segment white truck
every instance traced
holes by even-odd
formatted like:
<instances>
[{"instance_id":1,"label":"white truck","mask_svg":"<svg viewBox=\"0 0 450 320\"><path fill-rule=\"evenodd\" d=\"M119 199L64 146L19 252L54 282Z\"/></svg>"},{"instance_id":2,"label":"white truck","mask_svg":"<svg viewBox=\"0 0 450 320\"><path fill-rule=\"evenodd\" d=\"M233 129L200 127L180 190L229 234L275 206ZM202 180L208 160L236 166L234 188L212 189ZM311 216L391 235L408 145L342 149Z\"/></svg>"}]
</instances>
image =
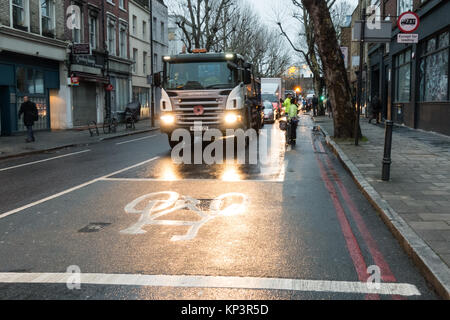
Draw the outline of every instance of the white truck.
<instances>
[{"instance_id":1,"label":"white truck","mask_svg":"<svg viewBox=\"0 0 450 320\"><path fill-rule=\"evenodd\" d=\"M273 106L276 111L277 119L278 119L281 113L282 107L282 103L281 101L284 97L284 91L283 80L280 78L261 78L261 88L262 100L271 102Z\"/></svg>"}]
</instances>

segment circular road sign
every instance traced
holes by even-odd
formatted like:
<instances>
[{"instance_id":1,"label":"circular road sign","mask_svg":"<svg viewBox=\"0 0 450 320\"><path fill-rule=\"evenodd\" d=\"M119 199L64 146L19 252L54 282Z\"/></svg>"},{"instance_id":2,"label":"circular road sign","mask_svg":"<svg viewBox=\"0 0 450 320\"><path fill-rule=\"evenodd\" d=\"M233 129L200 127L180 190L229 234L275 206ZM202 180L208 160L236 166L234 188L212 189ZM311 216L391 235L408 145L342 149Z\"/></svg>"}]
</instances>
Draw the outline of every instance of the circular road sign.
<instances>
[{"instance_id":1,"label":"circular road sign","mask_svg":"<svg viewBox=\"0 0 450 320\"><path fill-rule=\"evenodd\" d=\"M397 24L399 30L405 33L410 33L416 31L419 26L420 20L417 14L413 13L415 12L408 11L401 14L398 19Z\"/></svg>"}]
</instances>

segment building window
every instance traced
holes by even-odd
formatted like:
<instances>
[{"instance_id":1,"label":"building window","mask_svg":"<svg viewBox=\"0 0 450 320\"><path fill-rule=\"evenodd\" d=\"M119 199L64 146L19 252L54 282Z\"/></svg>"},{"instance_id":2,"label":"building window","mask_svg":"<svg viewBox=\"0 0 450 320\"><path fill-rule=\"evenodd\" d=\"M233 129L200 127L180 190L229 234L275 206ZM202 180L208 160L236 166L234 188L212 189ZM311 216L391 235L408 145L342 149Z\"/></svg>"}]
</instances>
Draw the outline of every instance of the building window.
<instances>
[{"instance_id":1,"label":"building window","mask_svg":"<svg viewBox=\"0 0 450 320\"><path fill-rule=\"evenodd\" d=\"M143 32L142 30L143 35L143 39L146 39L147 33L146 34L147 29L147 25L146 21L143 21L142 26Z\"/></svg>"},{"instance_id":2,"label":"building window","mask_svg":"<svg viewBox=\"0 0 450 320\"><path fill-rule=\"evenodd\" d=\"M153 39L156 39L156 36L157 32L156 34L157 24L157 19L155 16L153 19L153 31L152 33Z\"/></svg>"},{"instance_id":3,"label":"building window","mask_svg":"<svg viewBox=\"0 0 450 320\"><path fill-rule=\"evenodd\" d=\"M144 52L143 55L143 72L145 76L147 73L147 52Z\"/></svg>"},{"instance_id":4,"label":"building window","mask_svg":"<svg viewBox=\"0 0 450 320\"><path fill-rule=\"evenodd\" d=\"M420 60L419 67L419 77L420 101L426 101L430 102L435 101L449 101L449 85L448 81L449 65L449 31L447 30L421 43L423 53Z\"/></svg>"},{"instance_id":5,"label":"building window","mask_svg":"<svg viewBox=\"0 0 450 320\"><path fill-rule=\"evenodd\" d=\"M41 29L42 35L50 37L54 37L55 35L55 10L54 1L52 0L41 0Z\"/></svg>"},{"instance_id":6,"label":"building window","mask_svg":"<svg viewBox=\"0 0 450 320\"><path fill-rule=\"evenodd\" d=\"M413 0L399 0L397 2L397 6L398 10L397 11L399 17L402 13L409 11L412 11L413 9Z\"/></svg>"},{"instance_id":7,"label":"building window","mask_svg":"<svg viewBox=\"0 0 450 320\"><path fill-rule=\"evenodd\" d=\"M153 71L155 74L158 70L158 55L156 54L154 54L153 69Z\"/></svg>"},{"instance_id":8,"label":"building window","mask_svg":"<svg viewBox=\"0 0 450 320\"><path fill-rule=\"evenodd\" d=\"M26 31L28 31L28 23L27 21L28 17L27 13L28 9L28 1L26 0L12 0L11 4L12 16L13 17L12 22L12 26L15 28L20 29Z\"/></svg>"},{"instance_id":9,"label":"building window","mask_svg":"<svg viewBox=\"0 0 450 320\"><path fill-rule=\"evenodd\" d=\"M136 67L138 54L138 50L134 48L133 51L133 58L132 56L133 61L132 72L135 73L136 73Z\"/></svg>"},{"instance_id":10,"label":"building window","mask_svg":"<svg viewBox=\"0 0 450 320\"><path fill-rule=\"evenodd\" d=\"M121 24L120 27L119 37L119 41L120 57L125 58L129 57L128 56L127 43L127 26L123 24Z\"/></svg>"},{"instance_id":11,"label":"building window","mask_svg":"<svg viewBox=\"0 0 450 320\"><path fill-rule=\"evenodd\" d=\"M134 15L133 14L132 21L132 29L133 35L137 35L137 17Z\"/></svg>"},{"instance_id":12,"label":"building window","mask_svg":"<svg viewBox=\"0 0 450 320\"><path fill-rule=\"evenodd\" d=\"M97 22L97 18L93 16L90 16L89 21L89 31L90 45L91 49L96 49L97 47L97 30L98 26Z\"/></svg>"},{"instance_id":13,"label":"building window","mask_svg":"<svg viewBox=\"0 0 450 320\"><path fill-rule=\"evenodd\" d=\"M116 24L114 20L110 19L109 18L108 25L107 33L108 40L107 42L109 54L114 55L116 55Z\"/></svg>"},{"instance_id":14,"label":"building window","mask_svg":"<svg viewBox=\"0 0 450 320\"><path fill-rule=\"evenodd\" d=\"M119 3L119 8L126 10L125 9L125 0L120 0Z\"/></svg>"},{"instance_id":15,"label":"building window","mask_svg":"<svg viewBox=\"0 0 450 320\"><path fill-rule=\"evenodd\" d=\"M395 70L394 68L395 76L395 85L396 83L395 92L395 102L410 102L411 78L411 49L409 49L400 54L395 57Z\"/></svg>"},{"instance_id":16,"label":"building window","mask_svg":"<svg viewBox=\"0 0 450 320\"><path fill-rule=\"evenodd\" d=\"M165 39L163 38L165 38L164 33L165 26L164 22L161 22L161 31L160 29L161 35L160 33L161 37L161 42L164 42Z\"/></svg>"}]
</instances>

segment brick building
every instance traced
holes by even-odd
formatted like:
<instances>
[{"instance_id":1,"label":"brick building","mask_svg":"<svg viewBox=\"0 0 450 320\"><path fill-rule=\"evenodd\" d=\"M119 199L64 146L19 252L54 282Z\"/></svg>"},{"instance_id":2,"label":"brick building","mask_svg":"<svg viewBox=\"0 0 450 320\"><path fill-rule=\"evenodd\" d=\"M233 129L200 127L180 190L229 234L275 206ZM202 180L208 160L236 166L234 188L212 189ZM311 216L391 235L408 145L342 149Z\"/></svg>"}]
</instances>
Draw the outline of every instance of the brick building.
<instances>
[{"instance_id":1,"label":"brick building","mask_svg":"<svg viewBox=\"0 0 450 320\"><path fill-rule=\"evenodd\" d=\"M69 6L76 6L79 10L81 22L79 28L66 25L65 32L66 39L70 41L71 48L69 61L70 65L69 74L79 79L79 84L71 88L71 101L66 102L72 106L73 114L72 127L83 126L94 120L101 124L110 112L114 113L123 111L131 100L131 62L129 52L129 25L128 0L65 0L65 7L69 19L71 11ZM106 90L108 84L112 85L113 91ZM87 53L80 49L89 49Z\"/></svg>"}]
</instances>

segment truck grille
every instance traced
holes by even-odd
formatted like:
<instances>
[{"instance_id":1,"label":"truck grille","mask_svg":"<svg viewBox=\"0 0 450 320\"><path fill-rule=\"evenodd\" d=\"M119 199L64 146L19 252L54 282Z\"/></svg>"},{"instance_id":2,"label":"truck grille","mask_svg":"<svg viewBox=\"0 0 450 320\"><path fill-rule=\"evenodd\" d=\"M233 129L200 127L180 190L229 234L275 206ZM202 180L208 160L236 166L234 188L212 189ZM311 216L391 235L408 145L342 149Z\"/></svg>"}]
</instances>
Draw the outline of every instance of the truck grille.
<instances>
[{"instance_id":1,"label":"truck grille","mask_svg":"<svg viewBox=\"0 0 450 320\"><path fill-rule=\"evenodd\" d=\"M176 114L176 124L182 126L192 126L196 122L202 122L203 125L218 125L222 123L226 100L226 97L216 95L213 97L204 97L200 96L194 97L180 97L172 98L172 105L174 106L174 110ZM194 108L197 106L201 106L205 109L203 115L194 115Z\"/></svg>"}]
</instances>

